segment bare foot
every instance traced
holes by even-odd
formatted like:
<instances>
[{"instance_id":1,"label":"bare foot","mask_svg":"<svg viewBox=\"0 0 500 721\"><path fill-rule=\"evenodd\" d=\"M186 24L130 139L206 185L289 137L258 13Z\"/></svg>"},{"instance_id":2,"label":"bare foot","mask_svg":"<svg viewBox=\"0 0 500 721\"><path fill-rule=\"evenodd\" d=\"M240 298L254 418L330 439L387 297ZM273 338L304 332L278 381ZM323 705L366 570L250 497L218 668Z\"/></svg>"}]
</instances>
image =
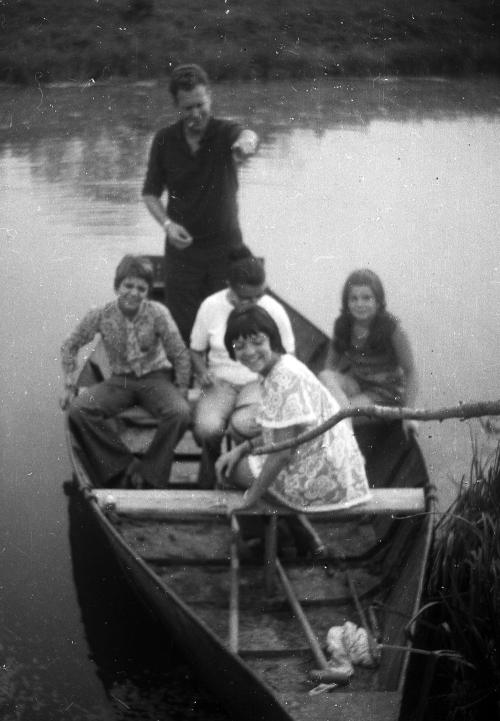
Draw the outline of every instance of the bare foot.
<instances>
[{"instance_id":1,"label":"bare foot","mask_svg":"<svg viewBox=\"0 0 500 721\"><path fill-rule=\"evenodd\" d=\"M145 481L140 471L141 463L139 459L135 458L129 465L124 474L123 479L123 487L126 488L142 489L145 485Z\"/></svg>"},{"instance_id":2,"label":"bare foot","mask_svg":"<svg viewBox=\"0 0 500 721\"><path fill-rule=\"evenodd\" d=\"M132 488L136 489L140 489L144 488L145 484L145 482L143 478L140 473L136 471L131 474L129 478L129 483Z\"/></svg>"}]
</instances>

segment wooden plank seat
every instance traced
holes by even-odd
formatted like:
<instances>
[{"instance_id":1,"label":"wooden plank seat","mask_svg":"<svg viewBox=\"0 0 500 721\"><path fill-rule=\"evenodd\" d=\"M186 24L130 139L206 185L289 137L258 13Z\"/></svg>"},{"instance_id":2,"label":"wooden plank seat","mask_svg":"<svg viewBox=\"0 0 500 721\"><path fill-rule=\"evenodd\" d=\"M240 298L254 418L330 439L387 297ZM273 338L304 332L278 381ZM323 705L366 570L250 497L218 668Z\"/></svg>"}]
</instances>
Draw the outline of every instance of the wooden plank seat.
<instances>
[{"instance_id":1,"label":"wooden plank seat","mask_svg":"<svg viewBox=\"0 0 500 721\"><path fill-rule=\"evenodd\" d=\"M129 425L144 428L156 428L158 424L158 419L151 415L147 410L140 406L137 405L129 408L117 415L117 418Z\"/></svg>"},{"instance_id":2,"label":"wooden plank seat","mask_svg":"<svg viewBox=\"0 0 500 721\"><path fill-rule=\"evenodd\" d=\"M114 417L117 431L122 441L131 452L137 455L141 455L145 453L153 438L159 421L141 406L137 405L127 409ZM192 460L200 457L200 451L192 436L192 425L179 443L176 452L176 459L181 460ZM189 390L188 401L192 412L199 394L199 389L193 388Z\"/></svg>"},{"instance_id":3,"label":"wooden plank seat","mask_svg":"<svg viewBox=\"0 0 500 721\"><path fill-rule=\"evenodd\" d=\"M174 519L190 516L225 516L241 503L241 491L207 490L173 490L169 489L139 490L111 489L93 489L92 493L101 507L113 509L116 513L141 518ZM353 519L369 514L401 516L425 512L425 497L423 488L379 488L371 490L371 498L365 502L347 509L311 514L314 518ZM266 516L291 515L298 513L288 508L265 501L261 501L253 507L240 512L244 515L262 515Z\"/></svg>"}]
</instances>

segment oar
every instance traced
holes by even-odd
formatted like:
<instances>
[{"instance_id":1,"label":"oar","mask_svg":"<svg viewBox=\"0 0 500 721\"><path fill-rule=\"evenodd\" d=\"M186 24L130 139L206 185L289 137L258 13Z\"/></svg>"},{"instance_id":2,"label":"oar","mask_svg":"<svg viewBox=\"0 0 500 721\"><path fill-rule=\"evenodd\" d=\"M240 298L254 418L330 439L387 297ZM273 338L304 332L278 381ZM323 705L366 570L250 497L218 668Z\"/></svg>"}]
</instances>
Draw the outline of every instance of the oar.
<instances>
[{"instance_id":1,"label":"oar","mask_svg":"<svg viewBox=\"0 0 500 721\"><path fill-rule=\"evenodd\" d=\"M322 554L326 554L327 548L325 544L307 517L303 514L297 514L297 519L300 524L309 537L312 542L314 549L314 554L319 557Z\"/></svg>"},{"instance_id":2,"label":"oar","mask_svg":"<svg viewBox=\"0 0 500 721\"><path fill-rule=\"evenodd\" d=\"M344 684L349 681L350 675L337 671L329 665L321 647L313 631L283 567L279 559L276 557L276 568L285 592L287 599L303 630L314 658L320 668L311 673L315 680L324 683L329 683Z\"/></svg>"},{"instance_id":3,"label":"oar","mask_svg":"<svg viewBox=\"0 0 500 721\"><path fill-rule=\"evenodd\" d=\"M381 643L382 637L378 623L377 617L375 611L374 605L370 604L368 608L368 612L370 621L370 626L372 630L373 637L376 643L379 644Z\"/></svg>"},{"instance_id":4,"label":"oar","mask_svg":"<svg viewBox=\"0 0 500 721\"><path fill-rule=\"evenodd\" d=\"M368 406L342 409L315 428L301 434L295 438L263 446L253 447L252 441L248 441L252 454L259 455L294 448L319 436L345 419L363 416L389 421L408 420L433 421L442 421L448 419L456 419L463 420L488 416L500 416L500 400L471 403L466 403L434 410L414 409L404 407Z\"/></svg>"},{"instance_id":5,"label":"oar","mask_svg":"<svg viewBox=\"0 0 500 721\"><path fill-rule=\"evenodd\" d=\"M360 619L362 627L366 632L370 654L374 663L378 663L380 659L380 652L377 644L374 638L369 624L364 611L361 605L360 600L355 585L354 580L349 570L346 568L345 573L349 589L354 601L358 615Z\"/></svg>"},{"instance_id":6,"label":"oar","mask_svg":"<svg viewBox=\"0 0 500 721\"><path fill-rule=\"evenodd\" d=\"M240 528L237 518L234 514L231 517L231 533L230 556L230 597L229 620L229 645L230 649L234 654L238 653L239 637L239 567L238 544Z\"/></svg>"}]
</instances>

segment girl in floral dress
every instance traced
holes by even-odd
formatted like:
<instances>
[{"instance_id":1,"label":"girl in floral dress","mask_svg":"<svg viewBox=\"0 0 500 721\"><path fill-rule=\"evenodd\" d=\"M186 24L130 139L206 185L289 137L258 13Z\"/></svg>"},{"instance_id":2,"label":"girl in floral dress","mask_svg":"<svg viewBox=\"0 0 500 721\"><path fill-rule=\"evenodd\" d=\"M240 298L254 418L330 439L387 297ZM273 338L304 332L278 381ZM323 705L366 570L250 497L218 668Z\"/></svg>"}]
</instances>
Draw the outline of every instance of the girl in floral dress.
<instances>
[{"instance_id":1,"label":"girl in floral dress","mask_svg":"<svg viewBox=\"0 0 500 721\"><path fill-rule=\"evenodd\" d=\"M219 482L245 488L242 507L250 506L266 493L281 503L299 512L327 511L348 507L367 501L369 493L363 458L357 444L349 421L343 421L316 438L295 448L271 453L267 455L250 455L256 445L292 439L305 431L316 427L339 410L339 405L309 369L294 357L285 353L275 322L264 309L255 306L241 310L234 310L228 319L225 342L229 355L260 375L262 386L262 406L258 420L262 428L262 435L256 440L246 441L219 457L216 467Z\"/></svg>"}]
</instances>

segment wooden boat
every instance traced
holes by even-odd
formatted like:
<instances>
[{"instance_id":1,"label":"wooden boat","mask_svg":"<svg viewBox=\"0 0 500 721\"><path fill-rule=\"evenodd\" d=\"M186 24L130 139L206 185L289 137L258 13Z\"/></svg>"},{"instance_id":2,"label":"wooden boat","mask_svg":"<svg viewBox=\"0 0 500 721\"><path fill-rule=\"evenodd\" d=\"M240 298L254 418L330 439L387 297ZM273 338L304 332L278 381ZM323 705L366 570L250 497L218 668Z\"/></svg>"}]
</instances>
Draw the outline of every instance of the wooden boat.
<instances>
[{"instance_id":1,"label":"wooden boat","mask_svg":"<svg viewBox=\"0 0 500 721\"><path fill-rule=\"evenodd\" d=\"M182 440L168 490L95 489L84 453L68 429L68 447L75 474L76 490L121 565L126 577L165 628L198 675L234 719L245 721L358 721L395 721L399 717L411 650L414 620L419 609L432 533L432 493L422 456L414 438L406 438L399 423L361 425L357 435L366 459L373 498L362 506L313 519L315 531L327 545L328 553L319 559L299 556L284 536L276 556L277 528L289 512L264 502L248 514L263 526L266 543L262 553L255 553L238 538L238 517L228 513L239 497L238 492L202 491L194 483L198 460L188 437ZM311 669L325 669L324 646L328 629L350 621L366 630L379 661L371 667L356 666L349 683L330 689L310 679ZM287 305L297 339L298 356L316 370L320 366L326 336ZM139 453L151 431L146 420L134 411L123 420L123 437ZM100 375L98 352L88 360L80 381L85 385Z\"/></svg>"}]
</instances>

